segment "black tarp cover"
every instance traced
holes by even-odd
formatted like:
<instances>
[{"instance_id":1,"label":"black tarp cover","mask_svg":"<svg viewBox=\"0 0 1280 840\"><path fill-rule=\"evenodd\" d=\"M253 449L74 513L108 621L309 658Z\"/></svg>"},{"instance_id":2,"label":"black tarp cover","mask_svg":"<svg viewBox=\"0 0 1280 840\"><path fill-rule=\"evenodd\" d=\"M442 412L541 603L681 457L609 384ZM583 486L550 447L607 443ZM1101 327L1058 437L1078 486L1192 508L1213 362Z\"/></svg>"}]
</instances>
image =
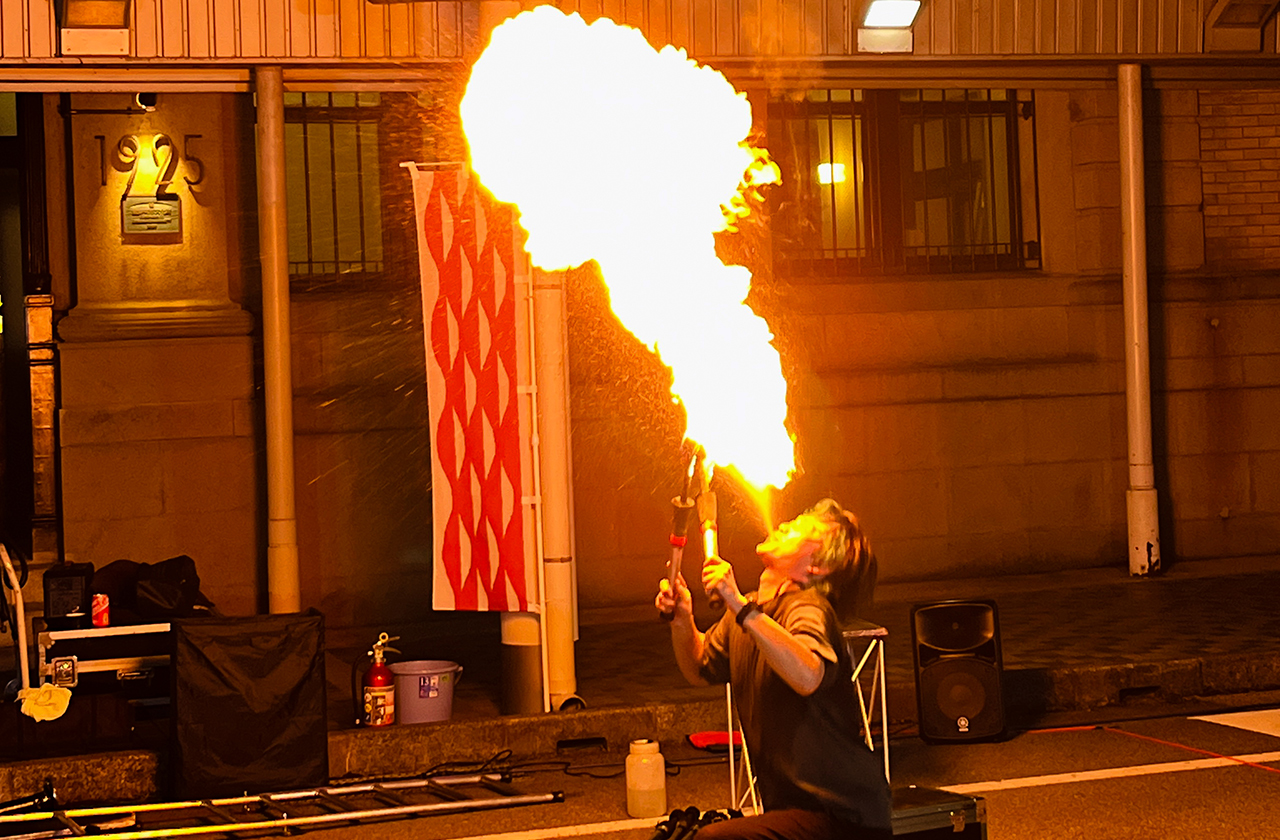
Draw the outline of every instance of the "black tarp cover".
<instances>
[{"instance_id":1,"label":"black tarp cover","mask_svg":"<svg viewBox=\"0 0 1280 840\"><path fill-rule=\"evenodd\" d=\"M324 661L323 616L315 609L303 613L236 618L185 618L173 622L173 792L180 799L195 799L307 788L328 783L327 730Z\"/></svg>"}]
</instances>

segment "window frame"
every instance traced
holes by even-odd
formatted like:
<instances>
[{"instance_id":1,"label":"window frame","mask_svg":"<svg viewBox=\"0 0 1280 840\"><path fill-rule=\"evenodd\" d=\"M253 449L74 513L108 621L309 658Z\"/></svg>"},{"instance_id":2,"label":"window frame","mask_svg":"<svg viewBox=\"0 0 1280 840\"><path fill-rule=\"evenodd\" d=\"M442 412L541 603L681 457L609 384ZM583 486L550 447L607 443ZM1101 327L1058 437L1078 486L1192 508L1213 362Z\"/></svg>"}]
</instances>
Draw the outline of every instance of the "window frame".
<instances>
[{"instance_id":1,"label":"window frame","mask_svg":"<svg viewBox=\"0 0 1280 840\"><path fill-rule=\"evenodd\" d=\"M1038 211L1034 192L1027 195L1022 146L1029 141L1034 161L1034 93L1011 89L946 89L942 88L862 89L827 87L770 97L767 110L767 143L776 161L792 163L790 174L784 164L782 189L775 188L770 198L774 274L786 278L868 278L920 274L965 274L1037 270L1040 266ZM1004 122L1003 178L990 168L990 182L1003 181L1008 220L991 219L993 232L1000 223L1008 226L1008 240L937 245L907 245L903 181L910 168L903 163L902 134L909 119L940 119L947 121L944 131L964 130L975 119L987 120L988 167L995 161L994 120ZM859 157L853 164L860 174L858 195L844 201L855 212L855 247L843 247L839 235L839 207L831 184L832 221L827 221L816 190L816 179L804 173L816 172L816 160L811 160L814 138L809 132L814 123L826 122L828 155L834 143L834 120L852 119ZM790 245L786 238L805 236L803 227L817 233L818 248ZM803 220L783 222L790 202L802 205ZM795 125L804 126L804 137L796 140ZM788 175L799 182L800 187L788 188ZM909 90L917 92L913 100L903 97ZM1005 92L1003 99L991 95L996 90ZM815 99L813 94L825 92L825 99ZM834 99L836 91L848 96Z\"/></svg>"},{"instance_id":2,"label":"window frame","mask_svg":"<svg viewBox=\"0 0 1280 840\"><path fill-rule=\"evenodd\" d=\"M385 201L387 169L385 137L390 110L385 97L380 95L376 103L360 104L360 97L371 95L367 92L346 94L357 98L354 105L332 105L332 96L345 92L332 91L319 94L310 92L285 96L284 120L286 133L290 126L301 125L305 134L308 126L329 126L332 141L334 126L356 125L356 155L361 164L356 173L359 193L363 196L367 191L366 178L372 174L377 180L377 190L380 200L371 204L363 200L357 202L360 214L360 251L367 254L369 247L366 237L370 234L364 215L370 208L377 211L378 258L374 259L350 260L319 260L314 257L314 245L311 180L314 172L308 142L304 139L303 159L297 166L309 183L303 193L305 205L299 216L306 229L307 259L299 261L288 255L288 273L291 286L298 290L316 290L339 284L346 286L376 284L385 273L393 253L388 221L382 211ZM330 142L327 169L330 178L333 226L333 242L335 257L340 257L339 226L336 143ZM358 126L373 124L377 139L372 169L366 169L361 152L361 134ZM307 104L307 99L317 95L328 96L330 105ZM295 198L290 194L286 200L292 202ZM293 102L300 96L301 104Z\"/></svg>"}]
</instances>

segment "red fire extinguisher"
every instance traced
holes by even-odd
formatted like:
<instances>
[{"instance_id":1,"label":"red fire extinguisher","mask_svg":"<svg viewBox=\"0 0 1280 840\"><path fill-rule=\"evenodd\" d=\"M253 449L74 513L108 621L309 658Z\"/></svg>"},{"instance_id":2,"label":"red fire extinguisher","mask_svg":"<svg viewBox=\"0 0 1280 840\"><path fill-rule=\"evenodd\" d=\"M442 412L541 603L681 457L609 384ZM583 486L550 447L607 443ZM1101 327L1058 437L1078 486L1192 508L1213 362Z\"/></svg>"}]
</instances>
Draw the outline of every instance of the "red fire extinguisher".
<instances>
[{"instance_id":1,"label":"red fire extinguisher","mask_svg":"<svg viewBox=\"0 0 1280 840\"><path fill-rule=\"evenodd\" d=\"M388 646L389 642L396 640L400 637L392 637L383 631L367 655L374 659L363 677L361 684L358 723L367 726L381 726L393 724L395 720L395 695L394 674L385 662L386 652L400 653L397 649Z\"/></svg>"}]
</instances>

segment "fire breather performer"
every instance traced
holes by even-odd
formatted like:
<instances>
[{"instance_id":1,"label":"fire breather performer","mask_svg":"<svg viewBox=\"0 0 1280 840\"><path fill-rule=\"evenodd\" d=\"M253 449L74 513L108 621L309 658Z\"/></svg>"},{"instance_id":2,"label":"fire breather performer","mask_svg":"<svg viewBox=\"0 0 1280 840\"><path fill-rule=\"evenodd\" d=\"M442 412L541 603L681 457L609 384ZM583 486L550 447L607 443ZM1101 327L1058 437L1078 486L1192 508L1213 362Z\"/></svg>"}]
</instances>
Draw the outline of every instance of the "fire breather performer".
<instances>
[{"instance_id":1,"label":"fire breather performer","mask_svg":"<svg viewBox=\"0 0 1280 840\"><path fill-rule=\"evenodd\" d=\"M742 595L730 564L719 557L709 557L701 573L704 590L720 594L727 611L705 634L697 629L692 613L692 598L683 577L661 579L655 603L661 613L672 614L671 633L675 656L682 673L694 686L730 682L764 806L764 814L713 823L699 830L698 840L849 840L891 838L891 799L882 764L860 738L860 719L849 657L836 613L848 618L869 601L876 574L874 557L855 517L827 498L793 520L778 527L756 549L764 566L757 592Z\"/></svg>"}]
</instances>

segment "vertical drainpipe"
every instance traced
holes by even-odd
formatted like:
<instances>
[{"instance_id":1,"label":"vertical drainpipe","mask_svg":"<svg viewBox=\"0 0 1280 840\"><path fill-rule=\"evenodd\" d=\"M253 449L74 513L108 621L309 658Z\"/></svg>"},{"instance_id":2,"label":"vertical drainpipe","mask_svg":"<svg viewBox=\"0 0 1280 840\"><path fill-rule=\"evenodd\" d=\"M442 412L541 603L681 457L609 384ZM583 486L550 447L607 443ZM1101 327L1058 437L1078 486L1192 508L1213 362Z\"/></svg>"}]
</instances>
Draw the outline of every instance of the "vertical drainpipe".
<instances>
[{"instance_id":1,"label":"vertical drainpipe","mask_svg":"<svg viewBox=\"0 0 1280 840\"><path fill-rule=\"evenodd\" d=\"M287 260L287 227L285 181L284 113L282 67L256 67L254 71L257 116L259 237L262 278L268 522L268 578L269 608L272 613L296 612L301 609L300 582L295 505L291 357L291 338Z\"/></svg>"},{"instance_id":2,"label":"vertical drainpipe","mask_svg":"<svg viewBox=\"0 0 1280 840\"><path fill-rule=\"evenodd\" d=\"M557 710L583 705L576 693L576 677L574 655L574 581L572 519L573 496L570 438L566 314L564 272L549 273L534 269L535 362L538 387L538 424L540 443L541 505L545 584L544 622L550 706Z\"/></svg>"},{"instance_id":3,"label":"vertical drainpipe","mask_svg":"<svg viewBox=\"0 0 1280 840\"><path fill-rule=\"evenodd\" d=\"M1125 334L1126 404L1129 455L1129 484L1126 494L1129 548L1129 570L1131 575L1148 575L1160 570L1159 527L1153 460L1151 413L1145 211L1143 122L1141 64L1121 64L1118 69L1123 285L1123 311Z\"/></svg>"},{"instance_id":4,"label":"vertical drainpipe","mask_svg":"<svg viewBox=\"0 0 1280 840\"><path fill-rule=\"evenodd\" d=\"M530 415L532 419L531 446L532 498L525 500L530 503L536 565L536 595L534 611L509 611L501 613L501 670L502 680L501 709L504 714L527 714L551 711L548 673L545 612L546 594L543 529L540 422L541 414L538 401L536 325L532 270L522 278L527 290L524 300L527 309L528 339L528 366L527 375Z\"/></svg>"}]
</instances>

